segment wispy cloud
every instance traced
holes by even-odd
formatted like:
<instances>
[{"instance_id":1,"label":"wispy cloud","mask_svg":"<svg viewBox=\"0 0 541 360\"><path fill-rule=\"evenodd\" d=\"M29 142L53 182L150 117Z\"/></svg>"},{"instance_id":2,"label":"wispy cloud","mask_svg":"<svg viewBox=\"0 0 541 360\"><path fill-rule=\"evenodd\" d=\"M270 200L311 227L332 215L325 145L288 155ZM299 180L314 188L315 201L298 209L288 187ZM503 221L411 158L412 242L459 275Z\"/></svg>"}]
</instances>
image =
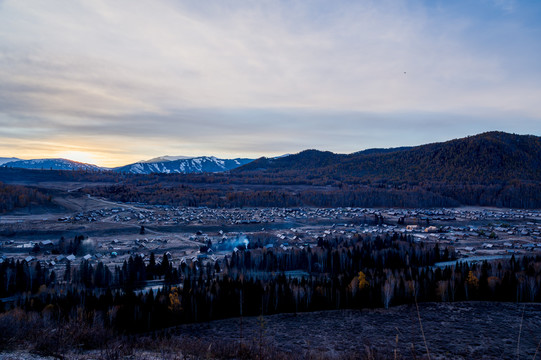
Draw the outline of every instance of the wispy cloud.
<instances>
[{"instance_id":1,"label":"wispy cloud","mask_svg":"<svg viewBox=\"0 0 541 360\"><path fill-rule=\"evenodd\" d=\"M446 129L446 135L464 135L473 129L490 130L497 124L509 130L524 131L523 121L537 125L528 132L535 132L541 124L541 68L540 22L538 6L516 5L512 1L441 3L437 5L408 1L340 2L188 2L167 0L141 1L27 1L5 0L0 5L0 138L20 145L14 147L0 146L2 153L15 156L31 141L55 139L54 143L89 144L95 153L102 147L118 154L109 163L138 159L146 155L213 153L220 155L280 153L310 147L352 152L365 147L412 143L439 136L438 129ZM430 115L429 126L419 127L414 119ZM500 8L504 13L486 15L483 7Z\"/></svg>"},{"instance_id":2,"label":"wispy cloud","mask_svg":"<svg viewBox=\"0 0 541 360\"><path fill-rule=\"evenodd\" d=\"M516 4L516 0L493 0L493 2L496 7L501 9L506 12L510 13L514 11L515 9Z\"/></svg>"}]
</instances>

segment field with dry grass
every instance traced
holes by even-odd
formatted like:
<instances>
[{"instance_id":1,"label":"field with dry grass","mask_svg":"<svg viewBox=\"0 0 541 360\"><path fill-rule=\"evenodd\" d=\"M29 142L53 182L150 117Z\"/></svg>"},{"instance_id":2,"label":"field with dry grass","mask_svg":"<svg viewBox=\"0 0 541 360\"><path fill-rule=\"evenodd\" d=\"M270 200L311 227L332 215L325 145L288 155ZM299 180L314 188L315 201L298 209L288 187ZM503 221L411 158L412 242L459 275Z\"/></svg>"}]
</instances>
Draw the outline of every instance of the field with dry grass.
<instances>
[{"instance_id":1,"label":"field with dry grass","mask_svg":"<svg viewBox=\"0 0 541 360\"><path fill-rule=\"evenodd\" d=\"M462 302L458 303L431 303L419 304L419 313L414 304L394 307L389 309L332 311L239 318L184 325L154 333L127 337L123 336L114 336L108 331L68 324L58 328L47 326L38 320L30 327L23 327L8 341L3 343L4 351L0 353L0 359L124 359L394 359L535 359L540 357L539 348L541 336L541 304L526 304L479 302Z\"/></svg>"}]
</instances>

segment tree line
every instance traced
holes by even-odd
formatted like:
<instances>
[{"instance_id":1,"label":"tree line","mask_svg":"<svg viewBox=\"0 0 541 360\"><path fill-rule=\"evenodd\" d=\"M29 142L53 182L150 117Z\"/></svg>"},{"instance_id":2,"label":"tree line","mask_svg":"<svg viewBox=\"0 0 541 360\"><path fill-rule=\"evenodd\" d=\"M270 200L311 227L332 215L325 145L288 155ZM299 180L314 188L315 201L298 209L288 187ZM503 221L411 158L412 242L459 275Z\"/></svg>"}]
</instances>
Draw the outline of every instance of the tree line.
<instances>
[{"instance_id":1,"label":"tree line","mask_svg":"<svg viewBox=\"0 0 541 360\"><path fill-rule=\"evenodd\" d=\"M51 203L51 196L38 190L19 185L10 185L0 182L0 213L11 211L20 208L24 208L33 205L46 205Z\"/></svg>"},{"instance_id":2,"label":"tree line","mask_svg":"<svg viewBox=\"0 0 541 360\"><path fill-rule=\"evenodd\" d=\"M298 189L290 189L286 186L272 189L239 189L235 186L199 186L183 184L175 186L167 186L160 184L143 185L125 184L89 187L82 189L84 193L121 202L136 202L150 204L163 204L194 207L201 206L217 208L264 207L407 207L454 207L462 205L494 206L512 208L537 208L541 206L541 184L518 181L509 184L496 184L490 185L433 183L427 182L421 185L415 185L384 183L365 185L359 184L351 185L342 183L335 187L327 188L315 187L306 187Z\"/></svg>"},{"instance_id":3,"label":"tree line","mask_svg":"<svg viewBox=\"0 0 541 360\"><path fill-rule=\"evenodd\" d=\"M159 260L152 254L147 261L137 255L111 269L102 263L92 264L86 261L77 266L67 263L64 274L59 276L38 264L9 260L0 265L0 297L15 296L14 305L4 304L6 312L11 306L63 321L76 314L84 313L87 321L94 321L122 332L146 332L182 323L204 321L232 317L337 309L386 307L418 301L457 301L468 300L511 301L541 301L541 256L529 256L470 264L462 261L446 267L436 266L439 261L452 261L456 256L453 249L415 242L410 236L394 234L383 236L356 236L350 239L338 238L330 240L319 239L316 246L286 250L262 248L240 249L218 262L192 260L173 267L166 253ZM142 290L149 280L160 280L165 286L159 291Z\"/></svg>"}]
</instances>

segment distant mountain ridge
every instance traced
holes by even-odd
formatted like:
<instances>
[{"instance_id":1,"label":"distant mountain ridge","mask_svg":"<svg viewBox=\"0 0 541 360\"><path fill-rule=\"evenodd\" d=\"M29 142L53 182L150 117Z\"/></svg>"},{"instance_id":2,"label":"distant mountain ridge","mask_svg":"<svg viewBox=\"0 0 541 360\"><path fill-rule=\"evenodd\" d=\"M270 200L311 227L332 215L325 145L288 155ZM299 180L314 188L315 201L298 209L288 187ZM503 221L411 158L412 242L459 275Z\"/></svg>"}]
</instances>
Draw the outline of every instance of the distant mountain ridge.
<instances>
[{"instance_id":1,"label":"distant mountain ridge","mask_svg":"<svg viewBox=\"0 0 541 360\"><path fill-rule=\"evenodd\" d=\"M213 156L205 156L201 157L187 158L182 159L151 162L140 162L116 168L113 171L125 173L140 174L162 173L169 174L177 173L178 174L205 173L222 172L231 170L253 161L253 159L238 158L236 159L220 159Z\"/></svg>"},{"instance_id":2,"label":"distant mountain ridge","mask_svg":"<svg viewBox=\"0 0 541 360\"><path fill-rule=\"evenodd\" d=\"M411 184L426 182L439 183L491 184L517 180L524 181L541 181L541 137L530 135L519 135L493 131L463 138L417 146L381 149L369 149L349 154L341 154L311 149L296 154L267 158L263 157L255 160L243 158L233 159L220 159L213 156L188 157L180 156L165 156L111 169L64 159L13 160L9 158L0 158L0 166L17 168L34 169L109 171L136 174L149 174L153 173L176 174L214 173L232 171L232 175L239 177L256 175L261 178L271 178L294 182L328 184L340 181L352 184L365 184L373 182Z\"/></svg>"},{"instance_id":3,"label":"distant mountain ridge","mask_svg":"<svg viewBox=\"0 0 541 360\"><path fill-rule=\"evenodd\" d=\"M9 157L0 157L0 165L10 162L21 160L21 159L13 157L7 158Z\"/></svg>"},{"instance_id":4,"label":"distant mountain ridge","mask_svg":"<svg viewBox=\"0 0 541 360\"><path fill-rule=\"evenodd\" d=\"M473 206L492 206L508 208L541 208L541 137L530 135L519 135L500 132L489 132L459 139L405 148L371 149L350 154L337 154L327 151L309 150L283 157L226 160L213 157L203 157L151 163L138 163L97 173L83 171L70 174L65 171L50 172L45 170L62 167L50 161L69 161L61 159L49 159L49 163L35 161L11 162L3 165L0 174L3 182L12 183L16 180L41 182L45 179L60 181L87 181L107 182L116 184L86 188L87 193L120 201L158 203L188 206L247 207L296 207L305 206L328 207L399 207L403 208ZM15 169L22 163L26 168L41 169L46 171ZM158 195L155 185L164 185ZM73 161L69 169L76 169ZM158 173L164 176L145 175Z\"/></svg>"},{"instance_id":5,"label":"distant mountain ridge","mask_svg":"<svg viewBox=\"0 0 541 360\"><path fill-rule=\"evenodd\" d=\"M384 149L372 149L350 154L338 154L313 150L306 150L288 157L275 159L260 158L233 171L238 174L253 172L279 174L290 176L328 177L354 182L359 180L413 182L429 181L436 182L488 183L497 181L528 180L541 181L541 137L530 135L519 135L500 132L488 132L477 135L443 142L411 147Z\"/></svg>"},{"instance_id":6,"label":"distant mountain ridge","mask_svg":"<svg viewBox=\"0 0 541 360\"><path fill-rule=\"evenodd\" d=\"M74 170L97 171L101 171L105 169L92 164L77 162L72 160L57 158L55 159L44 159L22 160L17 160L4 163L2 167L22 168L26 169L45 170Z\"/></svg>"},{"instance_id":7,"label":"distant mountain ridge","mask_svg":"<svg viewBox=\"0 0 541 360\"><path fill-rule=\"evenodd\" d=\"M196 158L196 156L173 156L165 155L167 156L162 156L154 158L147 160L140 161L137 163L153 163L171 161L189 159Z\"/></svg>"},{"instance_id":8,"label":"distant mountain ridge","mask_svg":"<svg viewBox=\"0 0 541 360\"><path fill-rule=\"evenodd\" d=\"M236 159L220 159L213 156L190 157L178 156L165 156L110 169L91 164L83 163L67 159L39 159L23 160L16 158L0 158L0 167L5 167L38 170L72 170L95 171L110 171L135 174L146 174L159 173L170 174L174 173L181 174L196 173L219 172L228 171L253 161L253 159L238 158Z\"/></svg>"}]
</instances>

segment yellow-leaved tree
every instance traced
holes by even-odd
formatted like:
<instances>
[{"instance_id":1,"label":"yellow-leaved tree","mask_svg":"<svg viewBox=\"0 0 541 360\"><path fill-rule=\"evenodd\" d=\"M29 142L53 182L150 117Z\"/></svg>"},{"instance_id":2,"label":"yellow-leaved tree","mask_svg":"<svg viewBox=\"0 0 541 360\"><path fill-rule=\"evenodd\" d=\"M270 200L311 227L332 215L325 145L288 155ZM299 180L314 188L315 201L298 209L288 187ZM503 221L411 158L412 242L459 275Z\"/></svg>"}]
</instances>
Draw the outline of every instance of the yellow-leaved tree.
<instances>
[{"instance_id":1,"label":"yellow-leaved tree","mask_svg":"<svg viewBox=\"0 0 541 360\"><path fill-rule=\"evenodd\" d=\"M479 285L479 281L478 278L474 275L472 271L470 270L467 277L467 281L466 279L468 285L476 289L477 289Z\"/></svg>"},{"instance_id":2,"label":"yellow-leaved tree","mask_svg":"<svg viewBox=\"0 0 541 360\"><path fill-rule=\"evenodd\" d=\"M169 295L169 307L168 305L169 310L175 313L182 311L182 307L181 305L179 289L176 287L172 287L170 292Z\"/></svg>"},{"instance_id":3,"label":"yellow-leaved tree","mask_svg":"<svg viewBox=\"0 0 541 360\"><path fill-rule=\"evenodd\" d=\"M361 290L365 288L369 287L369 283L366 279L366 274L365 276L364 272L360 271L358 274L358 286Z\"/></svg>"}]
</instances>

